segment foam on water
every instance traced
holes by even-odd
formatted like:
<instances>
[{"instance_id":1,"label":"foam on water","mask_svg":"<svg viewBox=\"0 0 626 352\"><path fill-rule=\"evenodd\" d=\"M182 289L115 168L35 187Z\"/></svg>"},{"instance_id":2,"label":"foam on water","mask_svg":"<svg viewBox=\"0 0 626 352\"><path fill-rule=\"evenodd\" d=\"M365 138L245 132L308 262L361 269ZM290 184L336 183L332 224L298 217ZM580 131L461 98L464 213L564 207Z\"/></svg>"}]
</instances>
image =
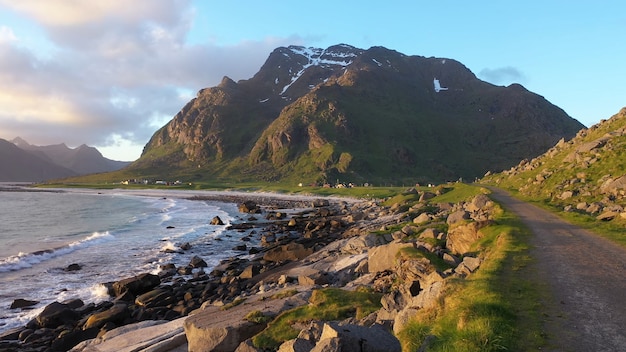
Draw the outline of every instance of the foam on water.
<instances>
[{"instance_id":1,"label":"foam on water","mask_svg":"<svg viewBox=\"0 0 626 352\"><path fill-rule=\"evenodd\" d=\"M115 238L108 232L100 233L96 232L84 239L70 243L66 246L50 249L42 250L31 253L27 253L21 252L17 255L6 258L0 259L0 273L18 270L31 267L35 265L60 256L66 255L75 251L86 248L89 246L97 245L106 241L110 241Z\"/></svg>"},{"instance_id":2,"label":"foam on water","mask_svg":"<svg viewBox=\"0 0 626 352\"><path fill-rule=\"evenodd\" d=\"M147 272L158 273L162 264L187 265L193 256L200 255L212 268L225 258L242 253L232 251L240 236L233 232L225 236L226 226L216 226L208 224L211 218L218 216L228 225L236 212L236 205L172 198L121 194L92 195L72 198L74 203L64 201L63 195L45 195L51 204L70 204L72 209L54 207L38 212L36 216L29 214L28 206L35 210L40 203L38 195L26 194L6 197L0 201L17 199L22 195L26 200L24 209L11 214L0 214L0 222L10 221L17 216L31 217L13 227L28 234L6 238L0 232L0 246L15 242L15 248L49 248L0 257L0 331L23 325L38 314L49 303L78 297L86 303L110 299L105 287L101 284ZM31 310L8 310L13 300L19 298L41 301ZM76 271L67 271L68 264L78 263L82 269ZM180 246L188 242L192 248L183 252Z\"/></svg>"}]
</instances>

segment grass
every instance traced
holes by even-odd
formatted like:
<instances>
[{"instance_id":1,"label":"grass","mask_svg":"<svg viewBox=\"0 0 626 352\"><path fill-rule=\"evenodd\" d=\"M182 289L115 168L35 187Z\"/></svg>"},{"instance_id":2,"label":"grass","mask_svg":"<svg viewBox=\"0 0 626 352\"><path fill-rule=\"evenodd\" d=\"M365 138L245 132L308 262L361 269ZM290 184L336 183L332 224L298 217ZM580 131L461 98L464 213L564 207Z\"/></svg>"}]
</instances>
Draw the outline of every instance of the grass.
<instances>
[{"instance_id":1,"label":"grass","mask_svg":"<svg viewBox=\"0 0 626 352\"><path fill-rule=\"evenodd\" d=\"M282 313L276 319L269 323L267 328L259 334L252 338L255 347L263 349L275 349L283 342L297 337L299 331L292 326L298 323L303 324L312 320L321 320L326 321L341 320L350 317L355 317L359 319L379 309L381 295L365 289L353 291L348 291L336 288L325 288L327 289L314 290L309 301L309 305L298 307Z\"/></svg>"},{"instance_id":2,"label":"grass","mask_svg":"<svg viewBox=\"0 0 626 352\"><path fill-rule=\"evenodd\" d=\"M237 306L245 302L247 300L244 298L238 298L233 301L221 307L220 310L227 310Z\"/></svg>"},{"instance_id":3,"label":"grass","mask_svg":"<svg viewBox=\"0 0 626 352\"><path fill-rule=\"evenodd\" d=\"M540 302L542 293L534 281L533 269L528 266L531 262L528 252L527 240L530 232L511 214L500 209L496 225L483 229L485 236L477 245L484 255L483 264L479 270L465 279L451 280L446 287L446 291L436 307L419 311L415 317L399 335L404 351L417 351L425 340L429 341L428 351L494 351L511 350L516 351L537 350L546 342L541 332Z\"/></svg>"}]
</instances>

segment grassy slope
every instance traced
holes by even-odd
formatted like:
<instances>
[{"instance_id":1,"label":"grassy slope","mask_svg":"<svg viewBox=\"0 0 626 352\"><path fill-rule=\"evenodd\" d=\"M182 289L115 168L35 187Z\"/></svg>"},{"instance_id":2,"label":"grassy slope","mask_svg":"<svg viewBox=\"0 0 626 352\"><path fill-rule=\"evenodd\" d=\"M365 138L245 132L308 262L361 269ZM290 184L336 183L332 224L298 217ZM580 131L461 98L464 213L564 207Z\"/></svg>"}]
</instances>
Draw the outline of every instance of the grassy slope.
<instances>
[{"instance_id":1,"label":"grassy slope","mask_svg":"<svg viewBox=\"0 0 626 352\"><path fill-rule=\"evenodd\" d=\"M400 336L404 351L417 351L425 340L429 341L429 351L487 351L510 350L530 350L539 349L545 341L541 333L540 300L541 292L536 284L532 270L528 265L532 259L527 255L529 233L513 215L500 209L495 224L483 230L486 235L475 248L482 252L485 260L479 270L464 280L456 280L447 286L445 298L440 300L436 307L426 310L421 310ZM430 202L456 202L469 199L480 192L487 192L481 188L456 183L451 191L435 198Z\"/></svg>"},{"instance_id":2,"label":"grassy slope","mask_svg":"<svg viewBox=\"0 0 626 352\"><path fill-rule=\"evenodd\" d=\"M491 184L508 190L515 196L525 201L533 203L560 216L566 220L588 229L622 246L626 246L626 236L624 230L626 226L626 219L617 218L610 222L600 221L595 218L596 214L590 214L580 211L563 212L564 208L569 206L575 209L578 203L587 203L602 202L606 196L598 191L599 187L607 177L615 178L626 174L626 135L614 136L604 147L595 149L589 152L579 153L578 161L571 161L571 156L581 145L595 141L626 127L626 108L610 119L588 129L567 143L561 143L543 155L517 167L512 171L491 175L484 178L481 182ZM569 190L574 191L574 196L567 199L559 199L560 194ZM537 178L546 178L538 183Z\"/></svg>"}]
</instances>

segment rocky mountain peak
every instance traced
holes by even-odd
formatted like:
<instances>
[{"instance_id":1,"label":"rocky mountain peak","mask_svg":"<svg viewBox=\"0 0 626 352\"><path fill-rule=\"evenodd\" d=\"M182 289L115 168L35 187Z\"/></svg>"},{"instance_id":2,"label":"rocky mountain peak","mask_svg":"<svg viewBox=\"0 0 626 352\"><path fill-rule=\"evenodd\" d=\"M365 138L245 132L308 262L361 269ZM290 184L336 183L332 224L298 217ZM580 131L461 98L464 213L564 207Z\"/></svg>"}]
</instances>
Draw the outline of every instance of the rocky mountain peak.
<instances>
[{"instance_id":1,"label":"rocky mountain peak","mask_svg":"<svg viewBox=\"0 0 626 352\"><path fill-rule=\"evenodd\" d=\"M340 44L325 49L297 46L277 47L252 78L235 82L226 76L217 87L202 89L196 97L182 108L172 121L156 132L144 150L144 155L133 165L139 170L186 168L190 167L226 177L233 175L259 180L295 179L316 181L348 177L361 180L396 180L400 178L427 180L449 180L483 175L488 169L507 169L522 159L540 154L561 138L570 138L583 126L557 107L519 85L500 87L481 81L463 64L452 59L406 55L383 47L372 47L366 50Z\"/></svg>"}]
</instances>

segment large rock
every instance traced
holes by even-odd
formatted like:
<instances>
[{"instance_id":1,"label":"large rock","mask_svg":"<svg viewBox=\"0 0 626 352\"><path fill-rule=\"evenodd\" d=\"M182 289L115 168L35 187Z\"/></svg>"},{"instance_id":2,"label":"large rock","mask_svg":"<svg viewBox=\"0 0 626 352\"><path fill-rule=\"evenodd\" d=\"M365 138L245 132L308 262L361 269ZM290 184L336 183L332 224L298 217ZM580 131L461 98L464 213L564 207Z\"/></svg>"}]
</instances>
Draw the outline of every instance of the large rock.
<instances>
[{"instance_id":1,"label":"large rock","mask_svg":"<svg viewBox=\"0 0 626 352\"><path fill-rule=\"evenodd\" d=\"M138 296L135 300L135 304L146 308L161 307L166 306L175 302L175 297L172 291L165 289L158 288Z\"/></svg>"},{"instance_id":2,"label":"large rock","mask_svg":"<svg viewBox=\"0 0 626 352\"><path fill-rule=\"evenodd\" d=\"M212 323L203 319L207 318L201 315L192 315L185 321L184 326L185 331L188 341L188 351L199 352L228 352L233 351L244 341L257 334L265 328L265 324L258 324L242 320L228 324Z\"/></svg>"},{"instance_id":3,"label":"large rock","mask_svg":"<svg viewBox=\"0 0 626 352\"><path fill-rule=\"evenodd\" d=\"M53 302L44 308L44 310L36 317L36 321L39 327L46 328L55 328L61 325L73 323L77 319L79 318L79 314L72 309L66 304L61 303L57 302Z\"/></svg>"},{"instance_id":4,"label":"large rock","mask_svg":"<svg viewBox=\"0 0 626 352\"><path fill-rule=\"evenodd\" d=\"M147 273L143 273L134 277L124 279L113 283L113 289L116 296L122 295L126 292L129 292L135 295L138 295L146 292L154 288L160 284L160 280L158 276Z\"/></svg>"},{"instance_id":5,"label":"large rock","mask_svg":"<svg viewBox=\"0 0 626 352\"><path fill-rule=\"evenodd\" d=\"M399 340L380 325L375 325L368 327L350 324L340 325L335 322L327 322L324 325L320 339L316 346L324 343L325 340L339 339L340 351L345 352L359 352L363 351L374 352L388 352L401 351L401 346Z\"/></svg>"},{"instance_id":6,"label":"large rock","mask_svg":"<svg viewBox=\"0 0 626 352\"><path fill-rule=\"evenodd\" d=\"M238 208L240 212L245 213L259 213L261 209L259 207L256 203L256 202L249 200L239 204Z\"/></svg>"},{"instance_id":7,"label":"large rock","mask_svg":"<svg viewBox=\"0 0 626 352\"><path fill-rule=\"evenodd\" d=\"M309 340L304 339L300 338L289 340L280 345L278 352L308 352L312 350L314 346Z\"/></svg>"},{"instance_id":8,"label":"large rock","mask_svg":"<svg viewBox=\"0 0 626 352\"><path fill-rule=\"evenodd\" d=\"M288 244L277 247L269 250L264 254L263 259L267 261L276 262L280 262L289 260L293 261L302 259L313 253L313 248L307 248L302 244L292 242Z\"/></svg>"},{"instance_id":9,"label":"large rock","mask_svg":"<svg viewBox=\"0 0 626 352\"><path fill-rule=\"evenodd\" d=\"M459 223L464 221L470 219L470 215L467 211L463 210L462 210L451 213L448 217L446 221L448 225L451 225Z\"/></svg>"},{"instance_id":10,"label":"large rock","mask_svg":"<svg viewBox=\"0 0 626 352\"><path fill-rule=\"evenodd\" d=\"M10 304L10 309L16 309L30 307L35 305L39 303L39 301L34 301L23 299L15 299L11 305Z\"/></svg>"},{"instance_id":11,"label":"large rock","mask_svg":"<svg viewBox=\"0 0 626 352\"><path fill-rule=\"evenodd\" d=\"M446 246L451 252L459 255L463 255L469 252L473 244L479 239L483 237L483 235L479 230L483 227L487 226L490 222L485 221L483 222L470 222L466 224L455 227L448 232L446 239Z\"/></svg>"},{"instance_id":12,"label":"large rock","mask_svg":"<svg viewBox=\"0 0 626 352\"><path fill-rule=\"evenodd\" d=\"M368 253L368 268L370 273L381 272L387 270L391 270L396 267L398 260L398 252L403 248L413 248L413 243L393 242L388 244L371 248Z\"/></svg>"},{"instance_id":13,"label":"large rock","mask_svg":"<svg viewBox=\"0 0 626 352\"><path fill-rule=\"evenodd\" d=\"M102 312L96 313L90 316L83 326L84 331L91 328L99 328L103 326L108 322L119 323L124 321L130 314L130 312L127 305L122 303L117 303L110 308Z\"/></svg>"}]
</instances>

